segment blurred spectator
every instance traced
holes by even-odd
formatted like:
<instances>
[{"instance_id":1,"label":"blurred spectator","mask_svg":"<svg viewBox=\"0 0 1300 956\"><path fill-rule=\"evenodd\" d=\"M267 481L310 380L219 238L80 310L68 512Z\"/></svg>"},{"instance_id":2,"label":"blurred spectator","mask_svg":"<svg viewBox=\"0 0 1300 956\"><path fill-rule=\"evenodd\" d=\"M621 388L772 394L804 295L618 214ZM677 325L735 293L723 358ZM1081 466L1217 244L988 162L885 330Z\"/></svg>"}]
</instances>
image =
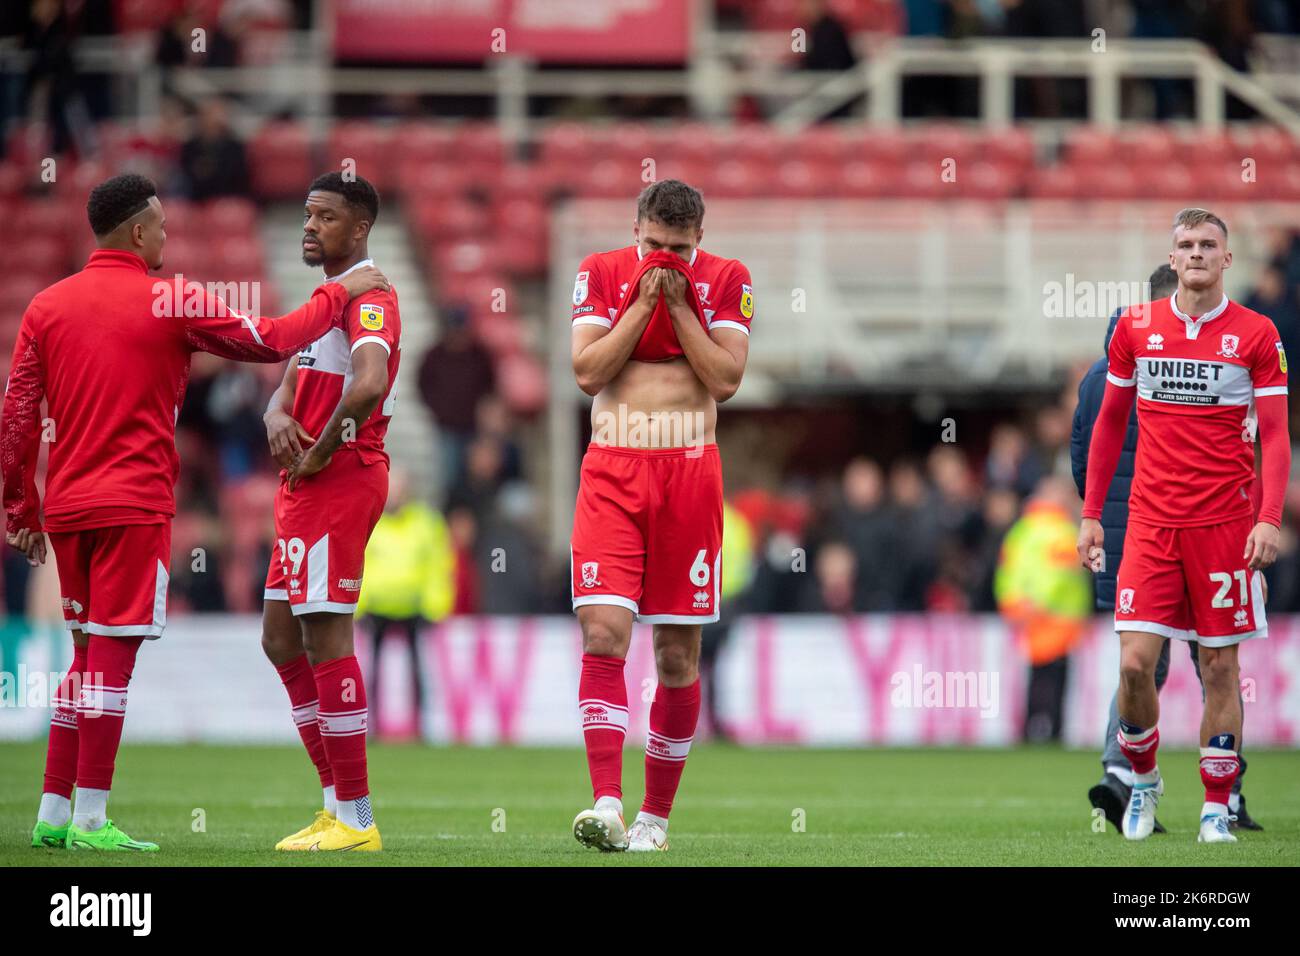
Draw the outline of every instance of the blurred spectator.
<instances>
[{"instance_id":1,"label":"blurred spectator","mask_svg":"<svg viewBox=\"0 0 1300 956\"><path fill-rule=\"evenodd\" d=\"M52 131L51 150L56 157L75 149L80 156L93 152L91 117L80 90L74 58L75 28L62 0L34 0L28 25L22 40L22 49L33 54L26 77L26 101L29 114L45 119Z\"/></svg>"},{"instance_id":2,"label":"blurred spectator","mask_svg":"<svg viewBox=\"0 0 1300 956\"><path fill-rule=\"evenodd\" d=\"M181 170L187 184L189 198L199 201L225 196L251 196L251 185L244 143L231 131L227 105L221 98L215 97L204 102L200 109L197 133L182 146L180 157Z\"/></svg>"},{"instance_id":3,"label":"blurred spectator","mask_svg":"<svg viewBox=\"0 0 1300 956\"><path fill-rule=\"evenodd\" d=\"M452 611L455 598L455 552L449 528L440 514L409 494L409 476L400 465L390 468L388 497L383 512L366 547L366 572L356 611L371 635L372 659L369 704L377 729L381 682L379 675L380 653L384 637L395 629L404 640L410 656L413 716L409 729L418 737L423 706L420 654L421 633L429 624L444 619Z\"/></svg>"},{"instance_id":4,"label":"blurred spectator","mask_svg":"<svg viewBox=\"0 0 1300 956\"><path fill-rule=\"evenodd\" d=\"M854 591L857 574L856 558L853 549L842 541L829 541L818 550L814 562L813 573L805 583L798 610L802 612L817 613L850 614L854 612Z\"/></svg>"},{"instance_id":5,"label":"blurred spectator","mask_svg":"<svg viewBox=\"0 0 1300 956\"><path fill-rule=\"evenodd\" d=\"M533 531L536 504L533 489L524 482L512 482L502 487L490 506L479 505L478 532L473 555L478 572L479 592L479 614L520 614L537 612L543 600L539 591L543 561L540 547ZM488 439L479 439L470 451L471 473L475 470L476 450L487 447L500 448Z\"/></svg>"},{"instance_id":6,"label":"blurred spectator","mask_svg":"<svg viewBox=\"0 0 1300 956\"><path fill-rule=\"evenodd\" d=\"M842 539L854 552L857 575L854 587L854 607L859 610L880 611L892 610L899 589L897 564L894 556L895 528L886 507L884 477L881 467L873 461L859 457L850 462L842 477L842 501L831 517L829 533Z\"/></svg>"},{"instance_id":7,"label":"blurred spectator","mask_svg":"<svg viewBox=\"0 0 1300 956\"><path fill-rule=\"evenodd\" d=\"M260 466L264 456L262 452L266 447L266 431L262 416L267 404L262 381L255 369L246 364L227 363L211 382L207 396L208 416L215 426L223 480L234 480L244 477Z\"/></svg>"},{"instance_id":8,"label":"blurred spectator","mask_svg":"<svg viewBox=\"0 0 1300 956\"><path fill-rule=\"evenodd\" d=\"M1287 285L1285 272L1282 262L1275 262L1262 269L1254 289L1243 302L1246 307L1270 318L1278 330L1285 351L1290 361L1300 354L1300 288Z\"/></svg>"},{"instance_id":9,"label":"blurred spectator","mask_svg":"<svg viewBox=\"0 0 1300 956\"><path fill-rule=\"evenodd\" d=\"M1074 491L1063 478L1046 476L1005 539L994 585L997 602L1031 668L1023 734L1026 741L1037 742L1060 740L1065 689L1068 676L1068 654L1085 632L1091 613L1091 591L1087 573L1079 564L1075 548L1076 531Z\"/></svg>"},{"instance_id":10,"label":"blurred spectator","mask_svg":"<svg viewBox=\"0 0 1300 956\"><path fill-rule=\"evenodd\" d=\"M1027 496L1037 484L1043 474L1043 466L1037 456L1032 453L1025 432L1014 424L1004 423L993 427L985 469L985 480L991 488L1010 489L1021 497Z\"/></svg>"},{"instance_id":11,"label":"blurred spectator","mask_svg":"<svg viewBox=\"0 0 1300 956\"><path fill-rule=\"evenodd\" d=\"M808 45L806 54L801 61L801 69L819 71L842 71L851 69L857 65L857 58L853 50L847 29L841 20L830 10L826 0L805 0L803 7L803 20L807 25Z\"/></svg>"},{"instance_id":12,"label":"blurred spectator","mask_svg":"<svg viewBox=\"0 0 1300 956\"><path fill-rule=\"evenodd\" d=\"M490 353L475 337L469 327L468 307L456 305L444 309L445 330L441 338L424 356L419 373L419 390L439 429L439 452L443 467L442 486L451 489L461 482L464 474L466 453L475 431L477 410L480 400L495 390L495 374Z\"/></svg>"},{"instance_id":13,"label":"blurred spectator","mask_svg":"<svg viewBox=\"0 0 1300 956\"><path fill-rule=\"evenodd\" d=\"M238 48L236 40L219 24L205 25L192 5L178 13L159 31L156 44L155 61L159 67L169 68L210 66L215 67L235 67L238 63Z\"/></svg>"},{"instance_id":14,"label":"blurred spectator","mask_svg":"<svg viewBox=\"0 0 1300 956\"><path fill-rule=\"evenodd\" d=\"M994 589L994 583L1004 538L1016 520L1020 510L1020 496L1008 487L993 487L985 494L982 511L983 527L981 540L973 557L972 585L969 610L980 613L990 613L998 610Z\"/></svg>"},{"instance_id":15,"label":"blurred spectator","mask_svg":"<svg viewBox=\"0 0 1300 956\"><path fill-rule=\"evenodd\" d=\"M455 555L455 599L452 613L458 615L479 613L479 579L474 557L474 550L477 539L477 522L472 511L464 505L454 505L448 508L447 520Z\"/></svg>"},{"instance_id":16,"label":"blurred spectator","mask_svg":"<svg viewBox=\"0 0 1300 956\"><path fill-rule=\"evenodd\" d=\"M894 464L890 474L890 513L895 535L893 556L898 568L900 579L894 607L901 611L920 611L924 609L927 588L934 575L938 559L937 549L938 525L936 512L929 507L927 489L919 467L907 459Z\"/></svg>"}]
</instances>

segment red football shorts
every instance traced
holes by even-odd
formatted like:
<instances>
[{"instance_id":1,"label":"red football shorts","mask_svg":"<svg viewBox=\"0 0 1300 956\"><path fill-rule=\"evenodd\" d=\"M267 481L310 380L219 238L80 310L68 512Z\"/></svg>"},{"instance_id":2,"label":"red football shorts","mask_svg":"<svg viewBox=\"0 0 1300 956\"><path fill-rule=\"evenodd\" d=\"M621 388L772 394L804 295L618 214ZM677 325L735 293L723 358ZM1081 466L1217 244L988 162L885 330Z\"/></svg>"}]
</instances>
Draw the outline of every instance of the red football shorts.
<instances>
[{"instance_id":1,"label":"red football shorts","mask_svg":"<svg viewBox=\"0 0 1300 956\"><path fill-rule=\"evenodd\" d=\"M700 624L718 621L719 613L723 502L720 457L716 445L665 449L636 449L592 444L583 458L571 545L571 592L573 609L587 605L614 605L628 608L644 624Z\"/></svg>"},{"instance_id":2,"label":"red football shorts","mask_svg":"<svg viewBox=\"0 0 1300 956\"><path fill-rule=\"evenodd\" d=\"M1268 636L1260 573L1249 569L1242 555L1255 519L1245 517L1216 525L1199 527L1166 528L1129 520L1118 577L1115 618L1116 631L1140 631L1196 642L1209 647L1221 647Z\"/></svg>"},{"instance_id":3,"label":"red football shorts","mask_svg":"<svg viewBox=\"0 0 1300 956\"><path fill-rule=\"evenodd\" d=\"M276 539L269 564L264 593L265 600L288 601L294 615L321 612L354 614L362 582L365 550L370 536L383 511L388 491L388 467L383 461L365 465L355 453L342 448L326 468L296 484L292 493L283 477L274 502Z\"/></svg>"},{"instance_id":4,"label":"red football shorts","mask_svg":"<svg viewBox=\"0 0 1300 956\"><path fill-rule=\"evenodd\" d=\"M79 629L88 634L159 638L165 626L171 540L171 519L163 516L161 521L145 524L131 524L62 532L48 531L58 570L65 626L70 630Z\"/></svg>"}]
</instances>

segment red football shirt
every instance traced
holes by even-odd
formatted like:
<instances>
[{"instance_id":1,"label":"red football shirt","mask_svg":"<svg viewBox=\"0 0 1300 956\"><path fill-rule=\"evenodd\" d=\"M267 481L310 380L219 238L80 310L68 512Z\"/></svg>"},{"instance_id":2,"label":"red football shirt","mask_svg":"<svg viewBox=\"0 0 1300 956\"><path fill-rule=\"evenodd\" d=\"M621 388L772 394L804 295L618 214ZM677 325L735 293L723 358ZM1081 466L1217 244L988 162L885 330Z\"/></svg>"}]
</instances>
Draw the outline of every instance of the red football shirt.
<instances>
[{"instance_id":1,"label":"red football shirt","mask_svg":"<svg viewBox=\"0 0 1300 956\"><path fill-rule=\"evenodd\" d=\"M1254 515L1249 489L1254 478L1255 397L1287 395L1286 359L1278 332L1270 319L1229 300L1225 295L1219 306L1194 320L1177 309L1172 296L1122 313L1110 343L1107 380L1117 387L1136 387L1139 421L1137 453L1130 500L1132 518L1165 527L1205 526Z\"/></svg>"},{"instance_id":2,"label":"red football shirt","mask_svg":"<svg viewBox=\"0 0 1300 956\"><path fill-rule=\"evenodd\" d=\"M188 380L191 352L204 351L242 361L281 362L338 321L349 297L339 285L321 286L303 307L279 319L255 318L233 311L215 294L173 296L174 281L149 276L145 262L132 252L98 249L83 270L41 291L31 302L22 319L5 393L0 431L0 467L8 530L41 529L41 503L34 476L41 442L50 445L44 510L47 528L61 531L126 523L131 509L163 516L175 515L174 488L180 465L175 445L175 424Z\"/></svg>"},{"instance_id":3,"label":"red football shirt","mask_svg":"<svg viewBox=\"0 0 1300 956\"><path fill-rule=\"evenodd\" d=\"M637 270L642 255L635 244L620 249L588 255L581 264L574 284L572 325L593 324L612 329L629 283ZM690 263L708 329L731 328L748 334L754 311L752 281L748 270L740 261L716 256L697 248L693 253ZM655 360L683 354L677 344L676 351L664 356L647 356L644 360ZM631 358L642 360L635 350Z\"/></svg>"},{"instance_id":4,"label":"red football shirt","mask_svg":"<svg viewBox=\"0 0 1300 956\"><path fill-rule=\"evenodd\" d=\"M357 297L345 309L341 326L335 326L300 352L297 361L297 380L292 415L312 436L319 437L335 411L344 391L352 379L352 353L361 345L372 342L382 346L388 354L388 391L385 398L368 419L357 428L354 442L342 446L356 448L363 462L389 461L384 445L387 427L394 410L396 383L400 360L400 319L395 288L387 292L373 291ZM326 280L326 287L330 287L341 277L354 269L374 264L366 258L340 275Z\"/></svg>"}]
</instances>

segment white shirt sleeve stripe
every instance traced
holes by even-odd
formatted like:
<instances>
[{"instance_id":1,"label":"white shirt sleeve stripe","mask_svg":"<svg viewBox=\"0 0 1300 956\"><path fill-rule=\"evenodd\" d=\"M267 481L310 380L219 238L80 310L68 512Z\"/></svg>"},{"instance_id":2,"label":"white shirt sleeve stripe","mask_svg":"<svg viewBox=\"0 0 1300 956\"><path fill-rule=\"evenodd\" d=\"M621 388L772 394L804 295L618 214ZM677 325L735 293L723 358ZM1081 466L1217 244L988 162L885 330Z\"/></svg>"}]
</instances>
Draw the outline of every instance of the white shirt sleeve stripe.
<instances>
[{"instance_id":1,"label":"white shirt sleeve stripe","mask_svg":"<svg viewBox=\"0 0 1300 956\"><path fill-rule=\"evenodd\" d=\"M1272 387L1258 388L1254 389L1254 397L1262 397L1278 395L1288 395L1288 388L1285 386Z\"/></svg>"},{"instance_id":2,"label":"white shirt sleeve stripe","mask_svg":"<svg viewBox=\"0 0 1300 956\"><path fill-rule=\"evenodd\" d=\"M1121 379L1107 371L1107 381L1119 387L1131 387L1135 386L1137 380L1136 375L1128 379Z\"/></svg>"},{"instance_id":3,"label":"white shirt sleeve stripe","mask_svg":"<svg viewBox=\"0 0 1300 956\"><path fill-rule=\"evenodd\" d=\"M379 336L368 335L361 337L354 342L351 347L350 352L354 352L362 345L369 342L374 342L382 345L386 352L391 354L391 348L388 342Z\"/></svg>"},{"instance_id":4,"label":"white shirt sleeve stripe","mask_svg":"<svg viewBox=\"0 0 1300 956\"><path fill-rule=\"evenodd\" d=\"M247 326L256 342L260 346L265 344L261 338L254 324L248 316L240 316L244 324ZM232 311L231 314L239 315Z\"/></svg>"},{"instance_id":5,"label":"white shirt sleeve stripe","mask_svg":"<svg viewBox=\"0 0 1300 956\"><path fill-rule=\"evenodd\" d=\"M750 331L748 327L741 323L729 320L719 320L708 323L708 330L711 331L718 328L735 329L749 335Z\"/></svg>"},{"instance_id":6,"label":"white shirt sleeve stripe","mask_svg":"<svg viewBox=\"0 0 1300 956\"><path fill-rule=\"evenodd\" d=\"M613 324L612 320L592 315L578 317L572 321L572 326L585 325L595 325L612 329Z\"/></svg>"}]
</instances>

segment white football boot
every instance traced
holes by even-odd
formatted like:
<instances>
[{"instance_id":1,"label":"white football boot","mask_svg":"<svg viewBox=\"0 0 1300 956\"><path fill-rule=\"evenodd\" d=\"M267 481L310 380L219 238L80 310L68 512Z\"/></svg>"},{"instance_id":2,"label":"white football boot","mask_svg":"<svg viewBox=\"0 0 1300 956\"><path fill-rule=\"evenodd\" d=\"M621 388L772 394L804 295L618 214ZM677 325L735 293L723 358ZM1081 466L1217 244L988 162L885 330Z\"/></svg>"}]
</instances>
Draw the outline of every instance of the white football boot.
<instances>
[{"instance_id":1,"label":"white football boot","mask_svg":"<svg viewBox=\"0 0 1300 956\"><path fill-rule=\"evenodd\" d=\"M639 819L634 821L627 834L627 851L632 852L641 852L664 851L668 850L668 837L665 829L656 822Z\"/></svg>"},{"instance_id":2,"label":"white football boot","mask_svg":"<svg viewBox=\"0 0 1300 956\"><path fill-rule=\"evenodd\" d=\"M583 810L574 818L573 829L575 838L586 847L599 849L604 852L614 852L628 849L628 835L622 815L615 809L607 807Z\"/></svg>"},{"instance_id":3,"label":"white football boot","mask_svg":"<svg viewBox=\"0 0 1300 956\"><path fill-rule=\"evenodd\" d=\"M1122 819L1122 833L1128 840L1142 840L1150 836L1154 829L1158 801L1163 793L1163 779L1158 777L1155 784L1145 784L1135 783L1131 792L1128 804Z\"/></svg>"},{"instance_id":4,"label":"white football boot","mask_svg":"<svg viewBox=\"0 0 1300 956\"><path fill-rule=\"evenodd\" d=\"M1237 838L1230 830L1230 823L1234 818L1223 812L1203 812L1200 821L1200 828L1198 836L1198 843L1237 843Z\"/></svg>"}]
</instances>

